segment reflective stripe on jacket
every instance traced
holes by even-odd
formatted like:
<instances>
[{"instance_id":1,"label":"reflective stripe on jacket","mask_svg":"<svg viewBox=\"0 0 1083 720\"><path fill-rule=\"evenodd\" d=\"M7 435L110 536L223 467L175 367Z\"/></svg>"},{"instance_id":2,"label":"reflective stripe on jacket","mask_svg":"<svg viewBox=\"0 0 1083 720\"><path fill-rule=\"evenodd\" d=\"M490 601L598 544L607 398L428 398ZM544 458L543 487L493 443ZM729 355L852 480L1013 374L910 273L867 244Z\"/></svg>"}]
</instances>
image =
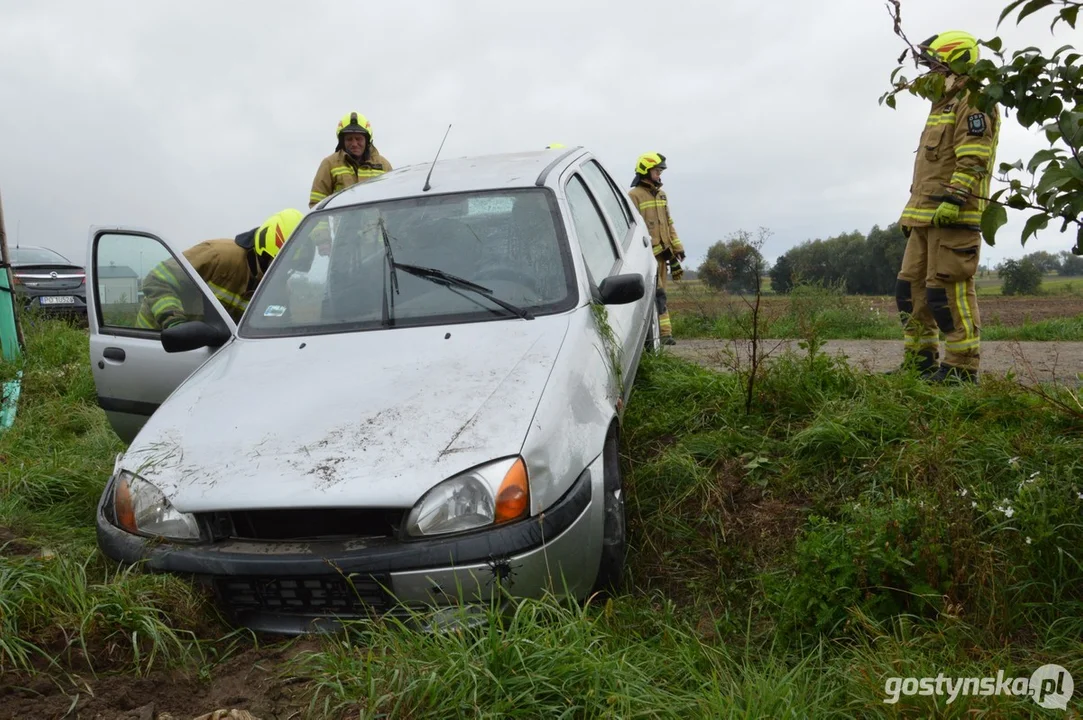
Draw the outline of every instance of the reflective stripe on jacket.
<instances>
[{"instance_id":1,"label":"reflective stripe on jacket","mask_svg":"<svg viewBox=\"0 0 1083 720\"><path fill-rule=\"evenodd\" d=\"M257 268L255 275L249 263L249 250L239 244L233 239L215 239L201 242L185 251L184 256L208 286L235 322L239 321L250 300L262 274ZM175 259L171 258L156 265L144 279L142 287L144 295L137 318L137 328L163 329L177 323L204 318L203 296Z\"/></svg>"},{"instance_id":2,"label":"reflective stripe on jacket","mask_svg":"<svg viewBox=\"0 0 1083 720\"><path fill-rule=\"evenodd\" d=\"M980 230L980 218L985 208L992 176L1000 127L1000 110L994 106L992 116L977 109L966 91L952 91L950 84L943 99L932 104L917 152L910 191L911 196L901 215L900 224L911 227L930 226L935 209L945 200L961 206L957 226Z\"/></svg>"},{"instance_id":3,"label":"reflective stripe on jacket","mask_svg":"<svg viewBox=\"0 0 1083 720\"><path fill-rule=\"evenodd\" d=\"M378 151L375 147L371 147L365 162L357 163L343 150L335 152L322 160L315 175L311 188L309 206L311 208L326 197L345 188L392 170L391 164Z\"/></svg>"},{"instance_id":4,"label":"reflective stripe on jacket","mask_svg":"<svg viewBox=\"0 0 1083 720\"><path fill-rule=\"evenodd\" d=\"M685 252L679 239L668 208L668 201L665 193L661 188L642 180L629 191L629 196L647 224L656 258L667 259L675 252Z\"/></svg>"}]
</instances>

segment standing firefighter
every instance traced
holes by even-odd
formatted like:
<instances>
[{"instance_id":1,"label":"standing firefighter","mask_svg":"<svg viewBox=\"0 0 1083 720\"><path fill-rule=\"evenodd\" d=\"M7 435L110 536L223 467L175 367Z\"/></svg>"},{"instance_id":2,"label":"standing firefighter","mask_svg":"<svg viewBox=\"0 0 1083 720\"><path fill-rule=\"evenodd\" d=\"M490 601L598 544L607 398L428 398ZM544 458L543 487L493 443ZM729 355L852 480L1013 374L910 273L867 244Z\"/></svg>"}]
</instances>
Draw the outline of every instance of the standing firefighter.
<instances>
[{"instance_id":1,"label":"standing firefighter","mask_svg":"<svg viewBox=\"0 0 1083 720\"><path fill-rule=\"evenodd\" d=\"M904 366L914 364L925 378L934 382L956 381L977 382L980 359L980 320L973 279L978 266L981 246L980 221L988 197L1000 125L999 110L994 106L989 114L980 110L965 88L966 76L954 73L949 65L960 62L969 68L979 59L977 40L963 31L950 31L933 36L918 46L922 54L918 61L943 78L943 93L921 93L933 102L922 134L915 162L909 200L899 222L908 239L898 277L896 293L897 305L904 327ZM938 330L945 333L945 356L940 362Z\"/></svg>"},{"instance_id":2,"label":"standing firefighter","mask_svg":"<svg viewBox=\"0 0 1083 720\"><path fill-rule=\"evenodd\" d=\"M259 227L240 234L233 238L205 240L184 251L184 256L204 281L235 322L239 321L255 290L276 255L302 220L302 213L295 209L286 209L270 217ZM147 329L164 329L176 324L204 318L203 296L181 268L177 261L171 258L156 265L142 282L143 297L135 327Z\"/></svg>"},{"instance_id":3,"label":"standing firefighter","mask_svg":"<svg viewBox=\"0 0 1083 720\"><path fill-rule=\"evenodd\" d=\"M659 320L659 335L663 344L674 345L676 341L672 338L672 328L666 303L667 268L675 281L680 281L684 273L680 263L686 256L674 226L668 207L667 195L661 188L661 173L667 168L664 155L657 153L647 153L637 158L636 171L629 195L646 222L651 236L653 250L657 263L657 279L656 302Z\"/></svg>"},{"instance_id":4,"label":"standing firefighter","mask_svg":"<svg viewBox=\"0 0 1083 720\"><path fill-rule=\"evenodd\" d=\"M313 179L309 203L310 208L337 191L372 178L391 170L391 164L381 155L373 144L371 124L365 116L357 112L350 112L339 121L336 131L337 143L335 152L322 160Z\"/></svg>"},{"instance_id":5,"label":"standing firefighter","mask_svg":"<svg viewBox=\"0 0 1083 720\"><path fill-rule=\"evenodd\" d=\"M364 114L354 111L342 117L338 123L336 130L337 145L334 153L324 158L318 167L311 186L309 204L311 208L330 195L343 189L368 180L391 170L391 164L379 152L374 145L371 124ZM297 259L298 267L307 267L311 262L317 249L322 257L330 254L331 242L330 230L325 224L315 228L308 243L314 243L315 247L308 245Z\"/></svg>"}]
</instances>

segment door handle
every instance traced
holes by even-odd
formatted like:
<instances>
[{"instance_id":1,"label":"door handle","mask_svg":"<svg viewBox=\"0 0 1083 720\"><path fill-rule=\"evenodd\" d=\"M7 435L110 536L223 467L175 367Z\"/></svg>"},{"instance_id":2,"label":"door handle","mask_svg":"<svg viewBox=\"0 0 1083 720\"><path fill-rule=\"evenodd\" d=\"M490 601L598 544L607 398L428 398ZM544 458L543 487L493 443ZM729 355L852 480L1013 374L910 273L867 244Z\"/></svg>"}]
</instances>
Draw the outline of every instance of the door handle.
<instances>
[{"instance_id":1,"label":"door handle","mask_svg":"<svg viewBox=\"0 0 1083 720\"><path fill-rule=\"evenodd\" d=\"M125 361L126 355L124 349L115 347L108 347L102 352L105 359L121 362Z\"/></svg>"},{"instance_id":2,"label":"door handle","mask_svg":"<svg viewBox=\"0 0 1083 720\"><path fill-rule=\"evenodd\" d=\"M644 247L649 247L650 244L647 236L642 236L642 240Z\"/></svg>"}]
</instances>

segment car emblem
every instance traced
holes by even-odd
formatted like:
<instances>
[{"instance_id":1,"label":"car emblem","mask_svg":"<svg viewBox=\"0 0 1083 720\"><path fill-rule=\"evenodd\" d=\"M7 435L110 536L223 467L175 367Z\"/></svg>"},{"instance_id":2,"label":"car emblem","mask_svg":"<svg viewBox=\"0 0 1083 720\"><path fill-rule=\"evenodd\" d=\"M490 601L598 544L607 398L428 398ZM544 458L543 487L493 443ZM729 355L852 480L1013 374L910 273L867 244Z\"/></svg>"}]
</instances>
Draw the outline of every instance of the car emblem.
<instances>
[{"instance_id":1,"label":"car emblem","mask_svg":"<svg viewBox=\"0 0 1083 720\"><path fill-rule=\"evenodd\" d=\"M50 277L54 279L58 278L58 274L56 271L52 271L51 273L50 271Z\"/></svg>"}]
</instances>

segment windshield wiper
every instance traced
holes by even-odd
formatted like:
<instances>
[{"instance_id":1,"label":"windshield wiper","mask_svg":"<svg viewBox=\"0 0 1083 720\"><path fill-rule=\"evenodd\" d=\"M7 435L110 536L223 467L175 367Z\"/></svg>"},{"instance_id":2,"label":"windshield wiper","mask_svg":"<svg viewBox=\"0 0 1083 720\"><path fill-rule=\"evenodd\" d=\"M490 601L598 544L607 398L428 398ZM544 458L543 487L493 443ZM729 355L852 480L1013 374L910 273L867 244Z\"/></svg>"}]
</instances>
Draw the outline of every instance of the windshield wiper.
<instances>
[{"instance_id":1,"label":"windshield wiper","mask_svg":"<svg viewBox=\"0 0 1083 720\"><path fill-rule=\"evenodd\" d=\"M438 269L402 263L394 263L394 267L401 269L411 274L441 285L469 290L487 299L523 319L532 320L533 316L528 310L509 303L493 295L489 289L465 279Z\"/></svg>"},{"instance_id":2,"label":"windshield wiper","mask_svg":"<svg viewBox=\"0 0 1083 720\"><path fill-rule=\"evenodd\" d=\"M382 296L382 325L389 327L394 324L393 312L394 308L394 294L399 293L396 269L397 265L394 259L389 237L382 216L379 221L385 252L385 265L389 267L388 274L391 281L393 293L390 300L390 311L388 303L387 277L384 278L384 286Z\"/></svg>"}]
</instances>

